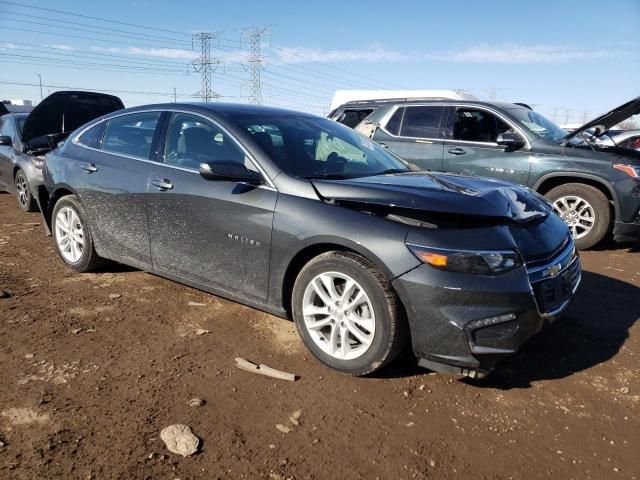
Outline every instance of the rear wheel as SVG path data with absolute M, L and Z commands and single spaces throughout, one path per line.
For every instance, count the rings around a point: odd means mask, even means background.
M 69 195 L 59 199 L 55 205 L 52 217 L 52 232 L 57 251 L 59 255 L 66 265 L 79 272 L 87 272 L 97 269 L 104 263 L 104 259 L 98 256 L 95 250 L 89 227 L 86 222 L 83 209 L 75 196 Z
M 292 311 L 297 328 L 305 344 L 315 357 L 328 366 L 346 373 L 359 376 L 373 372 L 393 360 L 402 349 L 407 337 L 406 324 L 397 297 L 380 272 L 364 258 L 349 252 L 327 252 L 313 259 L 302 269 L 295 282 L 292 298 Z
M 16 187 L 19 207 L 26 212 L 32 212 L 37 211 L 37 203 L 31 193 L 30 186 L 25 173 L 21 168 L 16 173 L 14 181 Z
M 611 208 L 608 198 L 598 189 L 590 185 L 575 183 L 568 183 L 552 189 L 544 195 L 553 205 L 554 210 L 568 225 L 578 249 L 586 249 L 592 247 L 601 241 L 608 232 L 611 224 Z

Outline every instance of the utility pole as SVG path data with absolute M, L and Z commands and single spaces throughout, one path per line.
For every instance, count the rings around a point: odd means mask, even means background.
M 39 84 L 40 90 L 41 102 L 43 99 L 42 83 L 42 79 L 41 74 L 37 74 L 39 78 Z
M 264 68 L 265 59 L 261 54 L 262 39 L 266 37 L 270 39 L 270 35 L 271 25 L 247 28 L 241 30 L 242 37 L 248 41 L 249 45 L 249 53 L 246 64 L 242 65 L 249 73 L 249 83 L 250 91 L 249 98 L 251 103 L 256 104 L 263 104 L 262 93 L 262 88 L 261 73 Z
M 552 120 L 553 118 L 554 123 L 557 123 L 558 119 L 558 108 L 556 105 L 553 109 Z
M 588 112 L 586 109 L 583 113 L 583 122 L 582 122 L 583 124 L 587 123 L 588 117 Z
M 178 102 L 177 101 L 177 98 L 176 89 L 174 86 L 173 91 L 174 103 Z
M 208 102 L 220 96 L 213 91 L 213 74 L 222 62 L 219 58 L 211 56 L 211 40 L 218 40 L 218 33 L 204 32 L 200 32 L 193 35 L 193 42 L 200 42 L 200 47 L 201 53 L 199 57 L 192 62 L 193 68 L 196 72 L 201 74 L 201 89 L 197 94 L 204 102 Z

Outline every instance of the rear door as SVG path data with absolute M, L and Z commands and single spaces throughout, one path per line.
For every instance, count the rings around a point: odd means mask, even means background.
M 410 105 L 398 107 L 387 116 L 376 131 L 373 138 L 380 145 L 389 149 L 405 160 L 423 169 L 438 171 L 442 169 L 444 145 L 442 127 L 446 122 L 446 107 L 442 105 Z
M 67 163 L 72 173 L 78 194 L 89 220 L 97 250 L 100 254 L 147 270 L 151 269 L 151 262 L 146 194 L 148 181 L 153 163 L 150 159 L 153 141 L 161 115 L 159 111 L 131 113 L 114 117 L 85 131 L 73 142 L 85 147 L 80 157 L 69 157 Z
M 232 181 L 213 181 L 204 179 L 199 173 L 199 165 L 204 162 L 233 161 L 244 163 L 248 168 L 256 170 L 247 154 L 224 128 L 207 118 L 191 113 L 173 112 L 167 126 L 164 147 L 159 163 L 154 166 L 149 186 L 149 217 L 152 258 L 155 272 L 260 300 L 266 300 L 273 214 L 277 197 L 275 189 L 266 185 L 254 186 Z
M 485 108 L 473 106 L 456 106 L 451 108 L 446 134 L 444 166 L 445 171 L 455 172 L 474 175 L 491 177 L 527 185 L 532 159 L 531 151 L 527 147 L 512 151 L 496 143 L 498 134 L 510 132 L 514 132 L 522 137 L 524 143 L 528 145 L 526 139 L 514 124 L 496 113 Z

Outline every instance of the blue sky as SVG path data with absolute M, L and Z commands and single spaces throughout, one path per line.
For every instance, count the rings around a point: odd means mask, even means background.
M 200 89 L 200 77 L 188 65 L 199 53 L 192 50 L 190 33 L 201 30 L 222 32 L 219 47 L 212 50 L 224 62 L 214 75 L 214 90 L 229 101 L 248 101 L 248 75 L 241 64 L 246 61 L 247 44 L 242 42 L 240 29 L 256 25 L 271 25 L 271 37 L 263 40 L 263 51 L 267 64 L 263 74 L 264 102 L 322 114 L 329 105 L 333 90 L 354 88 L 465 89 L 479 97 L 533 103 L 539 111 L 558 120 L 578 123 L 640 94 L 640 0 L 624 0 L 608 4 L 590 1 L 485 2 L 385 1 L 356 2 L 327 0 L 322 2 L 193 0 L 188 2 L 112 0 L 108 2 L 19 0 L 0 4 L 0 82 L 38 83 L 38 73 L 42 74 L 45 94 L 62 86 L 142 93 L 118 93 L 128 105 L 168 101 L 175 87 L 179 100 L 186 100 Z M 39 98 L 39 87 L 0 83 L 0 98 Z M 28 7 L 40 7 L 132 24 L 124 25 Z

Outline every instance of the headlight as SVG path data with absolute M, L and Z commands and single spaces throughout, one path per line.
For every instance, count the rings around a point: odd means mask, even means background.
M 495 275 L 505 273 L 521 266 L 522 264 L 519 254 L 514 251 L 462 251 L 438 249 L 412 244 L 407 244 L 407 246 L 416 257 L 423 262 L 435 268 L 445 270 L 464 273 L 487 275 Z
M 636 178 L 640 177 L 640 167 L 633 166 L 629 165 L 619 164 L 615 164 L 614 163 L 613 168 L 621 171 L 625 173 L 631 177 Z
M 45 158 L 44 156 L 31 156 L 31 161 L 35 168 L 40 169 L 42 169 L 44 164 Z

